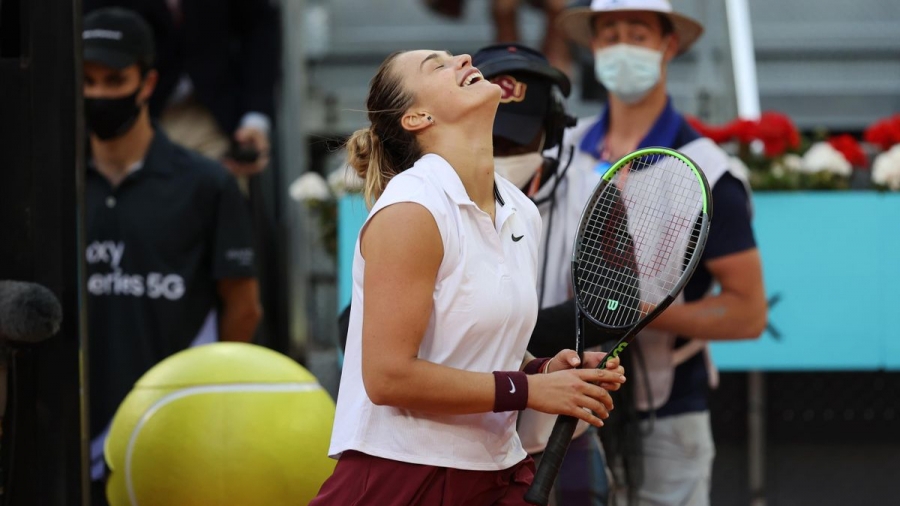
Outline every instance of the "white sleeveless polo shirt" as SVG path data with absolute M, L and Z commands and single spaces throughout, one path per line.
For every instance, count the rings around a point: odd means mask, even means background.
M 395 203 L 413 202 L 423 206 L 433 215 L 442 239 L 444 254 L 435 282 L 432 313 L 419 350 L 418 358 L 458 369 L 488 373 L 499 370 L 519 370 L 537 315 L 536 278 L 541 221 L 536 207 L 521 191 L 500 176 L 495 176 L 497 200 L 495 223 L 471 201 L 455 170 L 440 155 L 428 154 L 419 159 L 413 167 L 392 178 L 370 213 L 366 223 L 380 210 Z M 365 264 L 357 241 L 354 254 L 351 313 L 345 356 L 329 455 L 337 459 L 343 451 L 351 450 L 403 462 L 471 470 L 497 470 L 509 468 L 527 456 L 516 433 L 516 412 L 440 415 L 372 404 L 363 386 L 361 346 L 364 299 L 363 285 Z

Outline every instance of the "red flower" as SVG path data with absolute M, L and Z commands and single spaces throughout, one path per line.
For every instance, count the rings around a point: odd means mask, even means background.
M 868 167 L 868 159 L 861 146 L 853 136 L 846 134 L 835 136 L 828 139 L 829 144 L 842 154 L 853 167 Z
M 900 113 L 877 121 L 865 130 L 864 139 L 867 142 L 878 145 L 883 150 L 888 150 L 894 145 L 900 143 Z
M 737 119 L 727 124 L 716 127 L 704 124 L 696 118 L 688 116 L 687 120 L 700 134 L 718 143 L 722 143 L 735 140 L 742 144 L 748 144 L 758 139 L 763 142 L 765 153 L 767 157 L 776 157 L 781 155 L 789 149 L 797 149 L 801 143 L 799 133 L 792 121 L 785 115 L 774 112 L 764 112 L 758 120 Z
M 692 127 L 701 135 L 710 139 L 714 142 L 718 144 L 724 143 L 730 141 L 734 136 L 732 129 L 731 124 L 727 124 L 722 126 L 715 126 L 707 125 L 697 118 L 692 116 L 686 116 L 685 118 Z
M 752 120 L 740 119 L 741 118 L 735 120 L 731 123 L 735 138 L 742 144 L 748 144 L 758 138 L 758 123 Z
M 762 114 L 756 125 L 756 130 L 755 137 L 763 142 L 766 156 L 771 157 L 776 157 L 782 155 L 789 149 L 797 149 L 800 144 L 800 138 L 798 130 L 788 116 L 777 112 L 767 111 Z

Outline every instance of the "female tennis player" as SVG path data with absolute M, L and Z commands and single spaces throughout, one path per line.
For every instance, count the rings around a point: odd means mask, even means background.
M 585 369 L 571 369 L 579 363 L 575 351 L 565 350 L 551 359 L 526 359 L 526 347 L 537 315 L 536 280 L 540 219 L 536 206 L 511 183 L 493 174 L 492 125 L 501 94 L 500 87 L 484 80 L 467 55 L 454 56 L 442 51 L 421 50 L 396 53 L 386 59 L 371 82 L 367 103 L 370 127 L 355 132 L 347 143 L 349 162 L 366 180 L 366 199 L 373 207 L 359 235 L 354 256 L 352 302 L 348 338 L 330 452 L 340 462 L 311 505 L 467 505 L 524 505 L 523 496 L 533 477 L 534 464 L 523 449 L 515 430 L 517 412 L 527 407 L 548 413 L 572 415 L 600 427 L 613 407 L 608 391 L 618 389 L 625 379 L 617 361 L 604 370 L 596 369 L 602 354 L 585 354 Z

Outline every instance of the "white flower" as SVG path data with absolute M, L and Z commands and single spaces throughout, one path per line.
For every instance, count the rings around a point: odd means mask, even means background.
M 887 186 L 893 190 L 900 190 L 900 144 L 893 147 L 889 150 L 880 154 L 875 158 L 872 169 L 872 181 L 878 184 Z
M 785 174 L 786 171 L 782 163 L 776 162 L 771 166 L 771 172 L 775 177 L 782 178 Z
M 852 172 L 852 167 L 849 161 L 838 151 L 827 142 L 817 142 L 811 146 L 801 159 L 800 169 L 802 172 L 813 173 L 825 171 L 844 176 L 849 176 Z
M 802 157 L 794 153 L 788 153 L 783 156 L 781 161 L 786 171 L 797 172 L 802 170 Z
M 772 174 L 778 177 L 783 177 L 786 173 L 793 172 L 798 172 L 802 171 L 802 158 L 798 155 L 791 152 L 780 157 L 773 162 L 771 169 Z
M 343 164 L 328 175 L 328 184 L 334 194 L 340 197 L 347 193 L 357 193 L 363 191 L 365 184 L 365 180 L 357 175 L 355 171 L 347 165 Z
M 760 139 L 755 139 L 750 142 L 749 146 L 752 153 L 758 156 L 763 154 L 765 151 L 765 144 Z
M 298 202 L 319 201 L 324 201 L 329 200 L 333 197 L 324 178 L 319 174 L 313 171 L 309 171 L 298 178 L 289 186 L 289 193 L 292 199 Z

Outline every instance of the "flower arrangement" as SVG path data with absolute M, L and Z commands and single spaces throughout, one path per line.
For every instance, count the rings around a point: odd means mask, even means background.
M 362 192 L 364 181 L 350 168 L 343 164 L 328 174 L 327 179 L 315 171 L 310 171 L 297 178 L 289 187 L 289 195 L 295 201 L 306 205 L 310 212 L 318 218 L 319 233 L 326 251 L 334 259 L 337 255 L 337 200 L 347 192 Z
M 830 135 L 824 131 L 817 131 L 807 138 L 802 135 L 787 115 L 767 110 L 757 120 L 737 119 L 724 125 L 714 126 L 706 124 L 693 116 L 686 119 L 701 134 L 721 145 L 733 157 L 733 161 L 746 169 L 752 187 L 757 190 L 840 189 L 873 187 L 885 190 L 900 190 L 900 114 L 876 122 L 865 131 L 862 144 L 849 134 Z
M 865 141 L 875 146 L 882 151 L 875 157 L 872 167 L 872 181 L 877 185 L 896 191 L 900 190 L 900 113 L 895 115 L 879 120 L 866 129 L 864 136 Z

